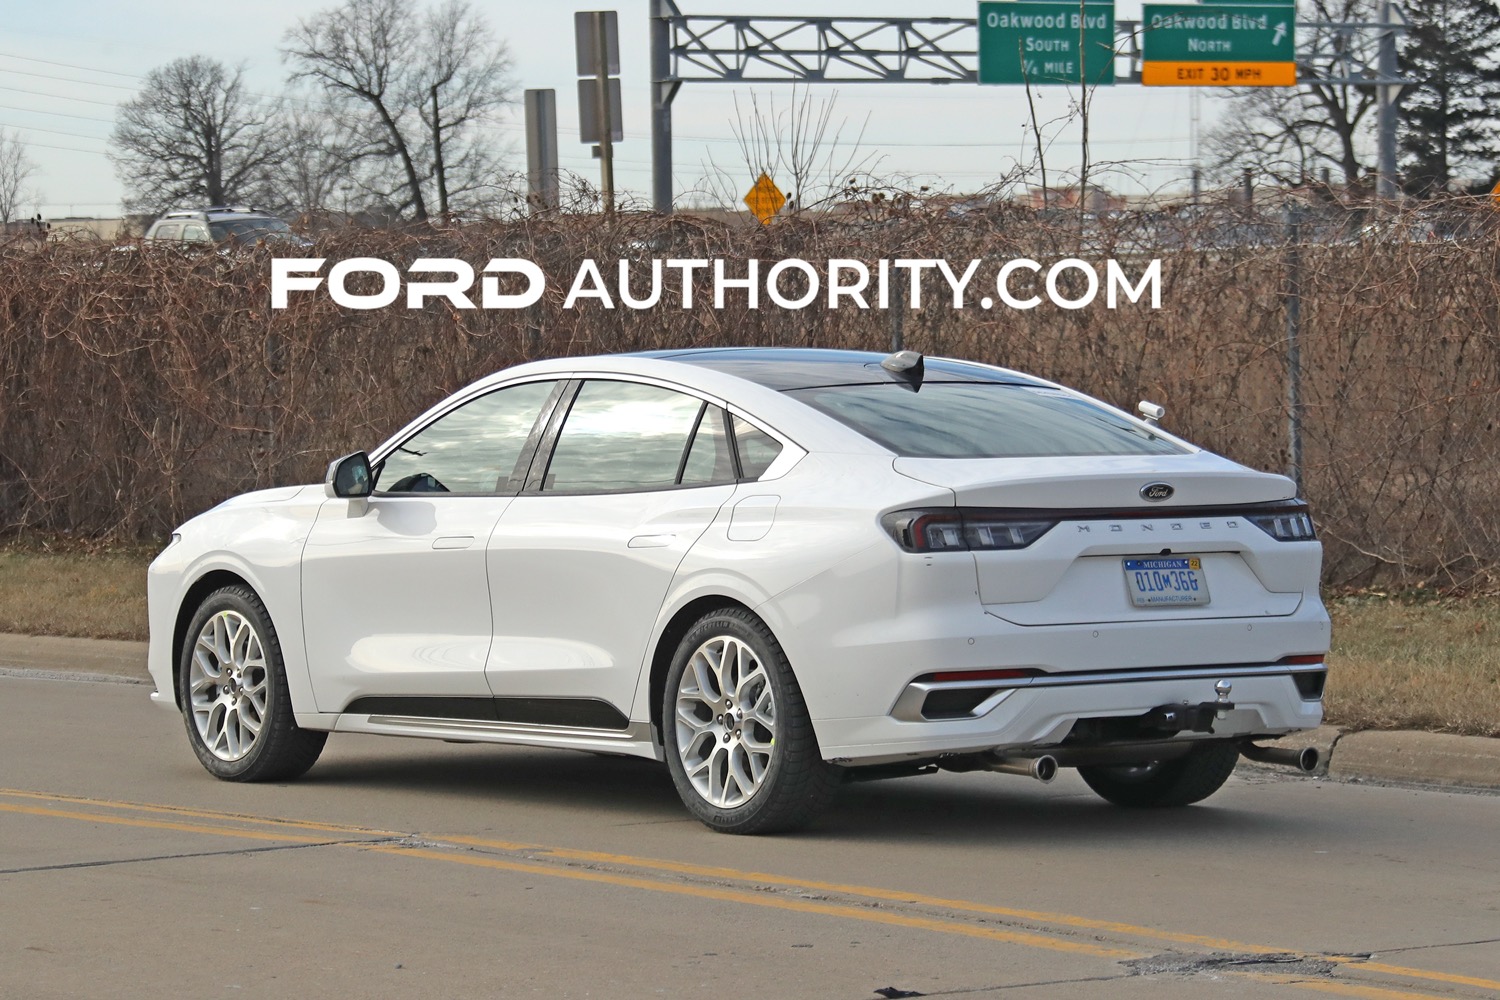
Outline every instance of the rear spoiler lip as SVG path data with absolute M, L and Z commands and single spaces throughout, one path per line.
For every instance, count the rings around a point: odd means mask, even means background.
M 1157 505 L 1134 508 L 1055 508 L 970 506 L 956 503 L 954 509 L 981 516 L 1022 520 L 1078 521 L 1085 520 L 1162 519 L 1166 518 L 1246 516 L 1282 513 L 1309 513 L 1311 508 L 1305 499 L 1291 499 L 1231 504 L 1184 506 L 1177 507 Z

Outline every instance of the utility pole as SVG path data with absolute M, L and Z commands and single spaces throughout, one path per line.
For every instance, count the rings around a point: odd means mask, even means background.
M 1379 11 L 1380 31 L 1377 50 L 1377 71 L 1379 82 L 1376 87 L 1378 100 L 1377 115 L 1378 145 L 1377 172 L 1377 196 L 1383 200 L 1394 200 L 1397 196 L 1397 159 L 1396 148 L 1397 114 L 1396 101 L 1401 88 L 1395 81 L 1399 74 L 1396 39 L 1397 27 L 1405 24 L 1393 0 L 1381 0 Z
M 528 186 L 528 201 L 532 211 L 556 211 L 559 207 L 559 178 L 555 90 L 548 89 L 527 89 L 525 93 L 525 114 L 527 137 Z
M 443 157 L 439 99 L 439 88 L 434 84 L 431 88 L 433 135 L 436 179 L 438 189 L 440 217 L 445 224 L 449 221 L 449 206 Z

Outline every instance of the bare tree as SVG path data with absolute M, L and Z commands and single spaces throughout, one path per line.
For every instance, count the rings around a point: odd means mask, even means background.
M 737 95 L 734 100 L 735 118 L 730 123 L 746 173 L 721 167 L 709 157 L 706 181 L 710 192 L 724 204 L 737 205 L 747 176 L 751 181 L 764 172 L 786 190 L 789 211 L 797 212 L 844 198 L 851 186 L 867 182 L 877 156 L 860 150 L 864 124 L 852 139 L 845 139 L 846 119 L 835 124 L 833 115 L 838 93 L 816 102 L 806 87 L 799 92 L 794 85 L 789 104 L 779 108 L 772 93 L 763 105 L 759 93 L 750 91 L 748 107 L 742 107 Z
M 466 0 L 452 0 L 418 17 L 407 0 L 346 0 L 342 5 L 320 12 L 287 33 L 283 56 L 294 66 L 293 79 L 315 80 L 350 119 L 362 118 L 368 126 L 356 158 L 361 165 L 360 180 L 369 194 L 424 222 L 432 215 L 484 206 L 493 190 L 498 149 L 484 131 L 512 99 L 508 54 L 484 20 Z
M 1374 21 L 1374 0 L 1303 0 L 1298 15 L 1326 26 L 1299 29 L 1313 34 L 1299 46 L 1313 55 L 1299 59 L 1298 74 L 1301 81 L 1295 89 L 1267 88 L 1236 92 L 1223 122 L 1207 136 L 1210 172 L 1224 180 L 1246 168 L 1288 184 L 1307 183 L 1325 166 L 1337 171 L 1346 185 L 1357 186 L 1365 179 L 1370 165 L 1365 140 L 1377 96 L 1374 87 L 1353 81 L 1374 69 L 1376 36 L 1373 32 L 1343 29 L 1338 25 Z M 1326 83 L 1322 80 L 1343 80 L 1352 82 Z
M 121 105 L 109 155 L 126 190 L 126 208 L 157 213 L 175 203 L 195 201 L 218 205 L 244 200 L 265 181 L 266 168 L 281 152 L 272 140 L 274 111 L 263 108 L 243 89 L 243 66 L 232 70 L 215 60 L 200 55 L 176 60 L 147 74 L 145 86 L 135 97 Z
M 36 170 L 18 133 L 10 133 L 0 130 L 0 224 L 11 221 L 20 205 L 28 199 L 29 193 L 25 186 Z
M 362 149 L 368 146 L 368 138 L 361 133 L 361 122 L 346 122 L 330 107 L 312 104 L 302 107 L 291 106 L 279 117 L 276 133 L 279 155 L 267 170 L 263 190 L 256 195 L 256 202 L 290 217 L 314 215 L 350 210 L 358 197 L 352 181 L 352 174 Z

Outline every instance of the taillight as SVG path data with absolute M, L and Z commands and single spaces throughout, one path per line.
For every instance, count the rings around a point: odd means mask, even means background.
M 994 511 L 976 509 L 943 508 L 896 511 L 881 519 L 885 528 L 902 548 L 912 552 L 928 552 L 1021 549 L 1029 546 L 1054 526 L 1057 521 L 1007 517 Z
M 1312 540 L 1316 538 L 1314 526 L 1309 512 L 1304 508 L 1288 510 L 1271 513 L 1246 515 L 1248 519 L 1274 538 L 1281 541 L 1301 541 Z

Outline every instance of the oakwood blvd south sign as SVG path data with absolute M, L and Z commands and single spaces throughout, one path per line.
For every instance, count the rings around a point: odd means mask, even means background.
M 1143 86 L 1295 86 L 1295 5 L 1288 3 L 1182 5 L 1146 4 L 1143 8 L 1141 36 Z
M 1003 0 L 979 3 L 977 80 L 981 84 L 1063 84 L 1112 85 L 1115 77 L 1115 26 L 1113 2 L 1070 2 L 1054 0 Z

